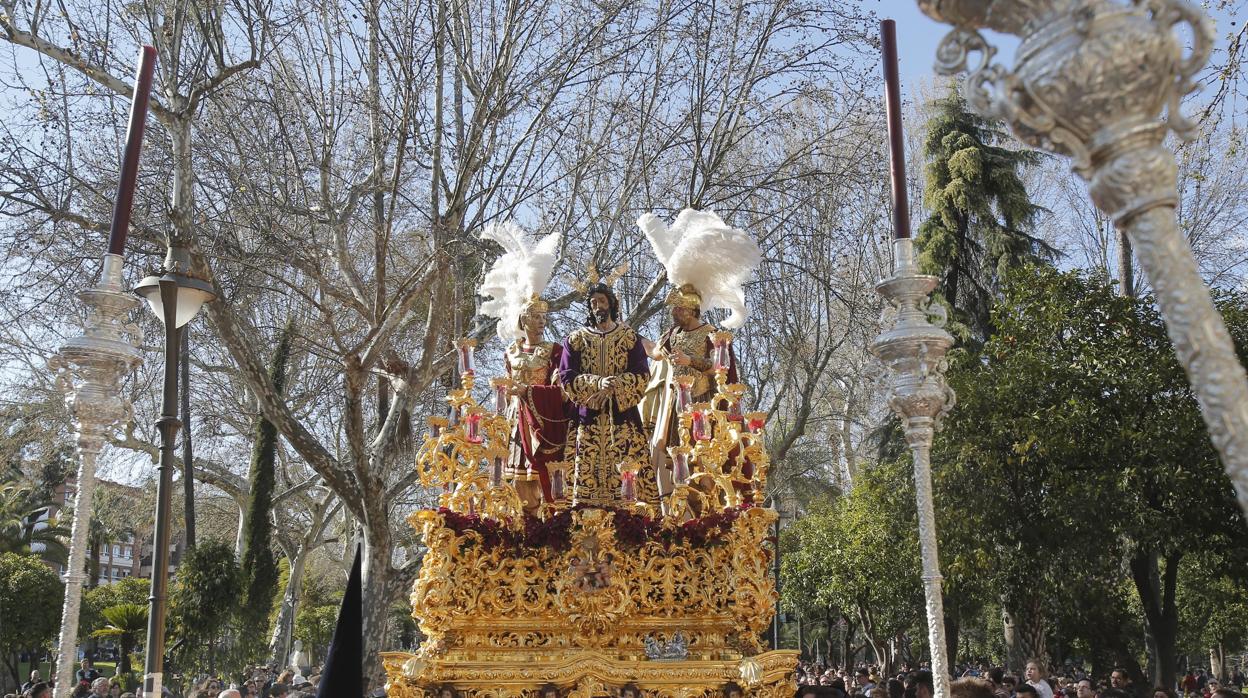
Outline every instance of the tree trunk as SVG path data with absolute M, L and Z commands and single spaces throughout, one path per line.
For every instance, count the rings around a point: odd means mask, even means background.
M 960 623 L 955 614 L 946 613 L 944 619 L 947 659 L 948 667 L 956 667 L 959 645 Z
M 1130 560 L 1131 573 L 1144 611 L 1148 642 L 1154 654 L 1150 675 L 1152 685 L 1173 686 L 1176 680 L 1178 614 L 1175 599 L 1178 569 L 1182 553 L 1164 559 L 1165 570 L 1158 569 L 1163 560 L 1154 553 L 1139 553 Z
M 366 537 L 362 567 L 363 576 L 362 583 L 364 649 L 364 676 L 370 687 L 384 684 L 384 672 L 380 662 L 380 652 L 388 650 L 393 646 L 390 637 L 392 629 L 388 621 L 390 609 L 401 597 L 404 590 L 396 578 L 390 559 L 389 532 L 387 527 L 385 542 L 379 546 Z
M 1216 647 L 1209 648 L 1209 655 L 1211 670 L 1211 674 L 1220 681 L 1225 681 L 1225 667 L 1223 646 L 1220 642 Z
M 1038 599 L 1028 599 L 1012 610 L 1005 604 L 1002 610 L 1004 637 L 1007 649 L 1007 656 L 1011 668 L 1021 672 L 1028 660 L 1036 659 L 1047 664 L 1047 655 L 1045 623 Z
M 294 621 L 298 608 L 307 556 L 307 550 L 301 547 L 290 560 L 290 569 L 286 586 L 270 642 L 270 662 L 279 667 L 285 667 L 291 650 Z

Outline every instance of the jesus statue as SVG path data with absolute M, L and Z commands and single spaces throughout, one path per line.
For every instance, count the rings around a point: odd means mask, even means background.
M 594 505 L 606 505 L 621 502 L 621 464 L 637 464 L 642 467 L 636 477 L 637 500 L 657 504 L 657 486 L 637 405 L 645 391 L 649 376 L 646 353 L 641 340 L 633 329 L 619 322 L 619 302 L 609 284 L 595 283 L 586 290 L 585 301 L 588 312 L 585 326 L 575 331 L 563 341 L 559 370 L 561 382 L 574 408 L 572 421 L 575 426 L 575 469 L 573 477 L 573 502 Z

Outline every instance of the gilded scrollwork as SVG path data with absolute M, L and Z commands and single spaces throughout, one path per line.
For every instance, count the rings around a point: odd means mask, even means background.
M 771 510 L 754 507 L 741 510 L 715 545 L 683 540 L 668 544 L 652 539 L 632 547 L 622 545 L 615 527 L 615 510 L 587 508 L 571 511 L 570 545 L 529 548 L 487 544 L 476 529 L 458 533 L 445 522 L 448 514 L 426 510 L 410 517 L 428 549 L 412 595 L 415 616 L 428 639 L 418 655 L 388 654 L 385 662 L 393 696 L 423 698 L 425 688 L 445 682 L 455 685 L 461 696 L 529 695 L 540 684 L 551 681 L 568 689 L 567 695 L 638 682 L 646 696 L 712 696 L 724 682 L 741 679 L 741 661 L 750 655 L 759 667 L 758 695 L 786 695 L 792 691 L 793 652 L 760 652 L 758 637 L 770 621 L 776 599 L 769 548 L 764 544 L 777 515 Z M 679 630 L 689 649 L 683 661 L 648 662 L 645 653 L 646 640 L 671 643 Z

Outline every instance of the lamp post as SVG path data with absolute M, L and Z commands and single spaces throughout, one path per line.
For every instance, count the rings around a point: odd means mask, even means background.
M 134 290 L 145 300 L 164 325 L 165 337 L 165 360 L 161 415 L 156 423 L 161 439 L 158 472 L 157 498 L 145 665 L 144 696 L 158 697 L 162 694 L 163 676 L 164 631 L 167 606 L 168 561 L 170 536 L 170 511 L 175 438 L 181 425 L 178 415 L 178 372 L 181 329 L 196 315 L 203 304 L 215 298 L 211 284 L 190 274 L 190 259 L 186 249 L 175 240 L 171 243 L 159 274 L 145 277 Z

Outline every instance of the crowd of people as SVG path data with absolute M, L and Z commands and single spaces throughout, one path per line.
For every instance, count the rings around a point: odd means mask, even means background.
M 1078 668 L 1072 668 L 1051 677 L 1042 662 L 1028 661 L 1020 674 L 1015 674 L 1002 667 L 990 667 L 980 664 L 963 667 L 951 677 L 950 696 L 957 698 L 1244 698 L 1245 675 L 1238 669 L 1230 673 L 1230 680 L 1225 684 L 1200 669 L 1189 670 L 1173 687 L 1157 686 L 1150 690 L 1136 685 L 1126 669 L 1116 668 L 1105 678 L 1095 677 Z M 797 675 L 799 687 L 797 698 L 931 698 L 934 693 L 932 673 L 926 669 L 916 669 L 906 666 L 897 674 L 886 676 L 876 666 L 860 665 L 852 669 L 804 661 L 799 664 Z
M 292 668 L 279 672 L 273 667 L 248 667 L 243 682 L 230 682 L 218 677 L 204 677 L 194 682 L 193 687 L 185 694 L 185 698 L 315 698 L 320 678 L 319 667 L 312 666 L 307 677 Z M 76 671 L 73 698 L 145 698 L 141 687 L 133 691 L 125 691 L 118 677 L 107 678 L 101 675 L 90 659 L 83 659 L 80 669 Z M 34 669 L 17 694 L 6 694 L 3 698 L 53 698 L 54 682 L 43 678 L 40 671 Z M 171 698 L 177 695 L 166 686 L 163 690 L 164 698 Z

